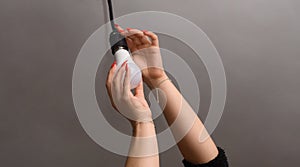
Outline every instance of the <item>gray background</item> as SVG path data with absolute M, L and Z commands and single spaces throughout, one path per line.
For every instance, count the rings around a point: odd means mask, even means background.
M 163 1 L 155 0 L 148 1 L 134 0 L 114 0 L 116 17 L 133 12 L 148 10 L 156 10 L 174 13 L 184 17 L 192 21 L 204 30 L 213 42 L 220 54 L 224 64 L 228 83 L 228 95 L 224 114 L 213 136 L 217 144 L 226 149 L 232 167 L 245 167 L 260 166 L 267 167 L 292 166 L 298 164 L 298 159 L 300 148 L 299 120 L 300 70 L 300 4 L 298 0 L 259 0 L 237 1 L 229 0 L 225 1 L 213 0 L 167 0 Z M 72 72 L 76 57 L 85 40 L 98 28 L 106 22 L 105 1 L 99 0 L 0 0 L 0 162 L 0 166 L 10 167 L 23 166 L 29 167 L 48 166 L 73 167 L 120 166 L 124 164 L 125 158 L 106 151 L 91 140 L 83 130 L 76 116 L 72 101 L 71 86 Z M 194 54 L 190 49 L 179 41 L 160 34 L 161 46 L 169 49 L 183 57 L 198 73 L 202 101 L 200 115 L 203 120 L 209 104 L 209 81 L 203 64 L 191 61 L 189 56 Z M 99 101 L 100 106 L 106 109 L 104 114 L 114 127 L 125 133 L 130 132 L 128 124 L 112 111 L 106 97 L 103 78 L 107 73 L 100 72 L 97 78 Z M 182 159 L 177 148 L 173 148 L 161 154 L 161 166 L 182 166 L 180 162 Z M 106 59 L 102 61 L 101 71 L 107 71 L 113 59 L 108 54 Z M 158 131 L 165 125 L 160 117 Z

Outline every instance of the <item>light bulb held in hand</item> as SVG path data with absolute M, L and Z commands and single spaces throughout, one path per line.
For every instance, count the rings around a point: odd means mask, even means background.
M 126 50 L 121 47 L 114 53 L 115 58 L 117 67 L 117 71 L 126 60 L 127 62 L 128 68 L 130 68 L 130 81 L 131 89 L 133 89 L 137 87 L 138 85 L 142 80 L 142 76 L 140 68 L 135 64 L 131 57 L 130 53 Z
M 131 57 L 130 52 L 129 54 L 127 43 L 123 36 L 118 32 L 117 31 L 113 31 L 110 35 L 110 41 L 112 53 L 115 57 L 117 67 L 117 71 L 119 69 L 122 64 L 126 61 L 127 61 L 128 66 L 130 69 L 130 76 L 131 80 L 130 81 L 131 89 L 133 89 L 137 87 L 138 85 L 142 80 L 142 76 L 140 68 L 135 64 Z

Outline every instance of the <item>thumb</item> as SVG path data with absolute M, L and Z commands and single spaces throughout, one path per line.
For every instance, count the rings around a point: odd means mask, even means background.
M 143 81 L 141 81 L 137 87 L 135 89 L 135 96 L 140 97 L 144 97 L 143 83 Z

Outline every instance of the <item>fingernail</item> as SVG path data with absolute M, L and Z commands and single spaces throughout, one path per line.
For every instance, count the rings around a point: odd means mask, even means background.
M 114 61 L 111 66 L 112 69 L 116 64 L 116 61 Z
M 145 32 L 145 33 L 149 31 L 145 30 L 141 31 L 144 32 Z
M 116 26 L 120 26 L 118 24 L 114 24 Z
M 128 59 L 127 61 L 126 59 L 125 63 L 124 61 L 122 65 L 121 64 L 122 68 L 125 64 L 127 64 Z
M 124 32 L 124 30 L 119 30 L 119 32 Z
M 127 28 L 128 31 L 133 30 L 131 28 Z
M 125 68 L 127 72 L 128 70 L 128 63 L 126 63 L 126 67 Z

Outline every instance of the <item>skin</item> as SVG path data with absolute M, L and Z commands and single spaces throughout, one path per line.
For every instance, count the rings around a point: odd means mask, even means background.
M 132 108 L 131 112 L 134 114 L 139 115 L 141 111 L 148 112 L 147 114 L 152 121 L 142 122 L 135 120 L 128 119 L 132 125 L 133 131 L 132 137 L 131 144 L 128 157 L 125 166 L 128 167 L 159 167 L 159 158 L 157 142 L 155 128 L 152 120 L 151 113 L 150 109 L 144 97 L 143 86 L 142 81 L 135 90 L 135 94 L 132 94 L 130 90 L 130 70 L 127 66 L 127 62 L 125 62 L 118 71 L 116 68 L 116 64 L 114 63 L 108 75 L 106 84 L 107 90 L 114 108 L 121 113 L 122 107 L 123 109 L 125 104 L 128 108 Z M 154 150 L 150 150 L 150 153 L 144 154 L 142 150 L 149 150 L 150 147 Z M 114 92 L 120 95 L 121 98 L 111 96 Z M 148 138 L 147 142 L 143 142 L 140 138 Z M 123 81 L 121 76 L 125 73 L 125 77 Z M 123 102 L 121 106 L 119 102 Z
M 178 141 L 177 145 L 184 158 L 188 161 L 195 164 L 201 164 L 206 163 L 214 159 L 218 154 L 217 148 L 211 137 L 207 133 L 203 124 L 199 118 L 192 109 L 178 90 L 168 78 L 162 67 L 160 66 L 161 56 L 159 52 L 159 41 L 157 36 L 153 32 L 127 28 L 126 32 L 118 25 L 115 26 L 126 39 L 129 48 L 132 53 L 134 61 L 138 66 L 143 67 L 150 62 L 152 66 L 147 68 L 141 68 L 144 82 L 152 89 L 159 88 L 160 92 L 164 92 L 158 94 L 160 99 L 167 99 L 163 112 L 168 124 L 171 128 L 174 138 Z M 152 160 L 157 163 L 158 157 L 150 159 L 134 159 L 129 157 L 127 161 L 132 162 L 132 164 L 136 161 L 141 162 L 141 166 L 144 166 Z M 153 135 L 153 130 L 151 134 L 149 130 L 146 135 Z M 200 140 L 200 136 L 204 134 L 205 138 Z M 142 50 L 148 50 L 143 53 Z M 179 136 L 185 136 L 182 138 Z M 144 58 L 142 62 L 142 58 Z

